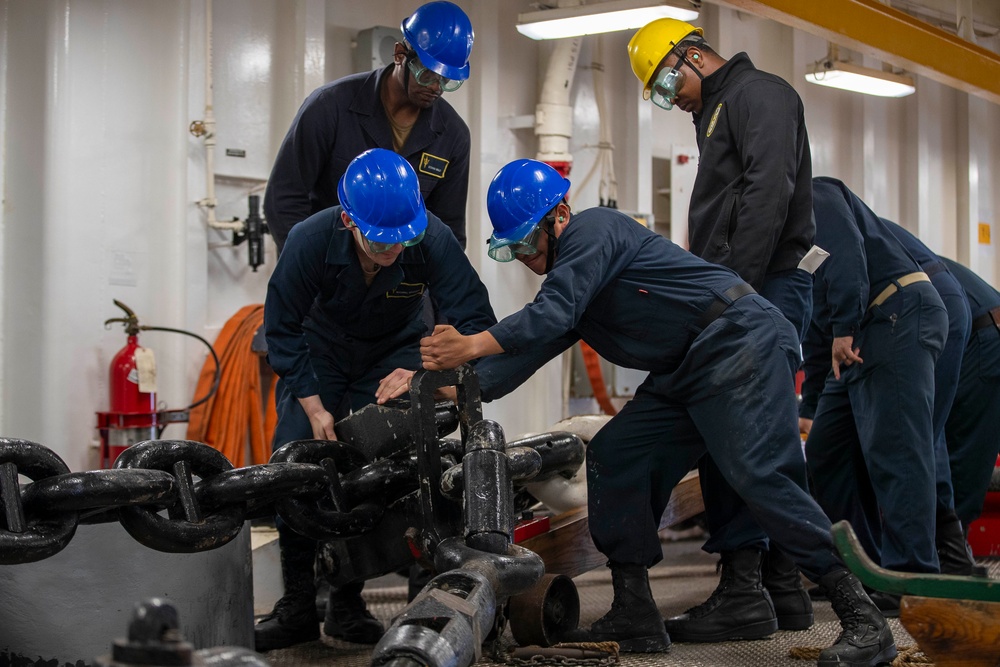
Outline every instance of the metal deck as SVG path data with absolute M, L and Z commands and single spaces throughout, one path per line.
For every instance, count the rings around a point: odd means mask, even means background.
M 816 623 L 810 630 L 801 632 L 780 631 L 768 639 L 714 644 L 674 644 L 668 653 L 643 655 L 623 654 L 619 663 L 625 667 L 655 666 L 720 667 L 804 667 L 815 665 L 814 661 L 789 658 L 789 650 L 795 647 L 825 648 L 834 641 L 841 629 L 828 601 L 815 604 Z M 650 571 L 651 586 L 661 612 L 666 617 L 678 614 L 705 600 L 717 584 L 716 558 L 699 550 L 704 540 L 700 538 L 664 543 L 664 560 Z M 303 667 L 320 666 L 369 667 L 371 647 L 342 643 L 324 636 L 321 640 L 266 653 L 265 657 L 275 667 Z M 609 609 L 612 597 L 610 572 L 602 568 L 575 578 L 581 601 L 581 624 L 587 626 Z M 368 584 L 364 594 L 372 613 L 387 625 L 406 605 L 406 583 L 401 577 L 387 577 Z M 896 618 L 891 623 L 898 647 L 911 646 L 915 643 Z M 1000 578 L 1000 558 L 983 561 L 990 566 L 992 578 Z M 502 648 L 513 643 L 509 629 L 501 639 Z M 485 655 L 478 664 L 483 665 L 502 664 Z

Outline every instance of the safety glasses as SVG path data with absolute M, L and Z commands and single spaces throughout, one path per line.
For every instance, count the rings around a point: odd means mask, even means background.
M 362 234 L 360 229 L 356 225 L 352 223 L 351 228 L 357 230 L 359 234 L 366 244 L 372 254 L 377 254 L 386 252 L 392 249 L 398 244 L 404 247 L 411 247 L 420 243 L 425 236 L 426 230 L 414 237 L 404 241 L 392 243 L 379 242 L 370 240 Z
M 674 105 L 673 102 L 684 83 L 684 73 L 677 68 L 683 63 L 683 59 L 679 59 L 673 68 L 669 69 L 664 68 L 659 74 L 656 80 L 651 87 L 650 100 L 658 106 L 668 111 L 672 109 Z
M 540 224 L 535 226 L 529 234 L 522 239 L 507 242 L 498 240 L 493 236 L 487 241 L 490 245 L 488 252 L 488 256 L 492 259 L 499 262 L 509 262 L 514 260 L 517 255 L 532 255 L 538 252 L 537 242 L 542 232 L 542 226 Z
M 424 67 L 416 57 L 410 57 L 407 62 L 409 70 L 414 80 L 421 86 L 429 87 L 437 84 L 442 92 L 452 92 L 460 88 L 465 81 L 446 78 Z

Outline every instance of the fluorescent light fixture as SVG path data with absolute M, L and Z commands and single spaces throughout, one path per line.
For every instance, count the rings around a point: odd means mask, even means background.
M 903 97 L 915 93 L 915 83 L 912 77 L 860 66 L 847 62 L 827 59 L 816 63 L 805 76 L 807 81 L 820 85 L 871 95 L 886 97 Z
M 656 19 L 663 18 L 673 18 L 684 21 L 692 21 L 698 17 L 698 12 L 689 8 L 689 3 L 677 1 L 678 6 L 668 0 L 611 0 L 591 4 L 540 10 L 519 14 L 516 29 L 522 34 L 535 40 L 564 38 L 639 28 Z

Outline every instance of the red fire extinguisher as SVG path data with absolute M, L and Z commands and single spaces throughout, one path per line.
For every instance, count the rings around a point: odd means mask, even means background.
M 122 451 L 139 442 L 157 439 L 168 424 L 188 421 L 190 409 L 208 400 L 216 392 L 221 374 L 218 357 L 209 342 L 193 333 L 176 329 L 140 325 L 137 317 L 130 307 L 115 299 L 114 304 L 125 312 L 126 317 L 106 319 L 105 328 L 114 323 L 124 323 L 128 342 L 113 358 L 109 369 L 110 409 L 106 412 L 97 412 L 98 427 L 101 437 L 101 468 L 110 468 Z M 182 410 L 157 409 L 155 360 L 151 350 L 139 345 L 138 334 L 140 330 L 164 331 L 183 334 L 196 338 L 206 345 L 215 360 L 215 380 L 208 394 Z
M 105 321 L 105 326 L 119 322 L 124 324 L 128 343 L 114 355 L 109 371 L 110 407 L 109 412 L 98 412 L 98 427 L 102 435 L 101 458 L 101 468 L 110 468 L 118 455 L 128 447 L 138 442 L 157 438 L 159 421 L 156 404 L 155 381 L 155 366 L 150 351 L 139 346 L 138 335 L 140 328 L 137 315 L 128 307 L 115 299 L 114 303 L 126 313 L 125 318 L 112 318 Z M 152 373 L 152 384 L 148 377 Z M 143 376 L 140 384 L 140 370 Z M 137 365 L 137 353 L 140 359 Z

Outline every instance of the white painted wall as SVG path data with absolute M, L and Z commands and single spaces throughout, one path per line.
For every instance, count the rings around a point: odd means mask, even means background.
M 134 308 L 145 324 L 183 328 L 213 339 L 223 323 L 243 305 L 262 302 L 275 255 L 269 240 L 265 265 L 254 274 L 246 264 L 246 247 L 230 247 L 230 234 L 208 229 L 195 202 L 206 195 L 203 141 L 188 133 L 188 124 L 205 116 L 205 0 L 138 2 L 131 0 L 0 0 L 0 301 L 0 435 L 33 439 L 55 450 L 74 470 L 93 466 L 94 412 L 107 408 L 107 368 L 111 357 L 125 342 L 120 329 L 103 330 L 102 320 L 119 315 L 111 302 L 116 297 Z M 901 100 L 876 100 L 805 84 L 805 67 L 826 52 L 826 42 L 770 22 L 706 4 L 702 19 L 708 40 L 725 56 L 746 49 L 758 66 L 788 78 L 804 98 L 816 173 L 841 177 L 878 211 L 918 232 L 935 250 L 969 263 L 997 285 L 997 244 L 978 245 L 976 223 L 995 224 L 1000 202 L 1000 113 L 998 107 L 920 78 L 917 95 Z M 301 100 L 319 84 L 352 72 L 351 40 L 359 30 L 378 25 L 396 27 L 422 0 L 213 0 L 213 40 L 218 218 L 246 217 L 247 197 L 268 175 L 272 158 Z M 477 30 L 472 80 L 448 98 L 466 119 L 473 135 L 469 214 L 469 255 L 489 288 L 498 316 L 511 313 L 532 298 L 540 281 L 528 272 L 486 261 L 484 247 L 489 230 L 484 197 L 490 179 L 506 161 L 536 153 L 532 130 L 509 129 L 510 117 L 532 114 L 551 45 L 532 42 L 515 31 L 516 14 L 529 8 L 529 0 L 460 0 Z M 607 108 L 613 120 L 620 207 L 648 212 L 652 202 L 651 158 L 672 156 L 673 146 L 694 144 L 690 117 L 679 110 L 664 112 L 643 101 L 625 56 L 626 33 L 603 37 Z M 486 408 L 512 434 L 543 429 L 562 417 L 562 360 L 556 360 L 516 393 Z M 175 408 L 189 404 L 204 354 L 195 341 L 149 332 L 141 339 L 158 353 L 162 403 Z M 597 131 L 592 72 L 579 71 L 573 93 L 577 133 L 570 144 L 577 160 L 571 178 L 582 178 L 594 160 Z M 577 208 L 597 204 L 597 179 L 576 193 Z M 587 38 L 580 61 L 585 66 L 594 59 L 594 38 Z M 246 150 L 246 158 L 225 157 L 226 147 Z M 164 435 L 183 438 L 183 426 L 172 426 Z

